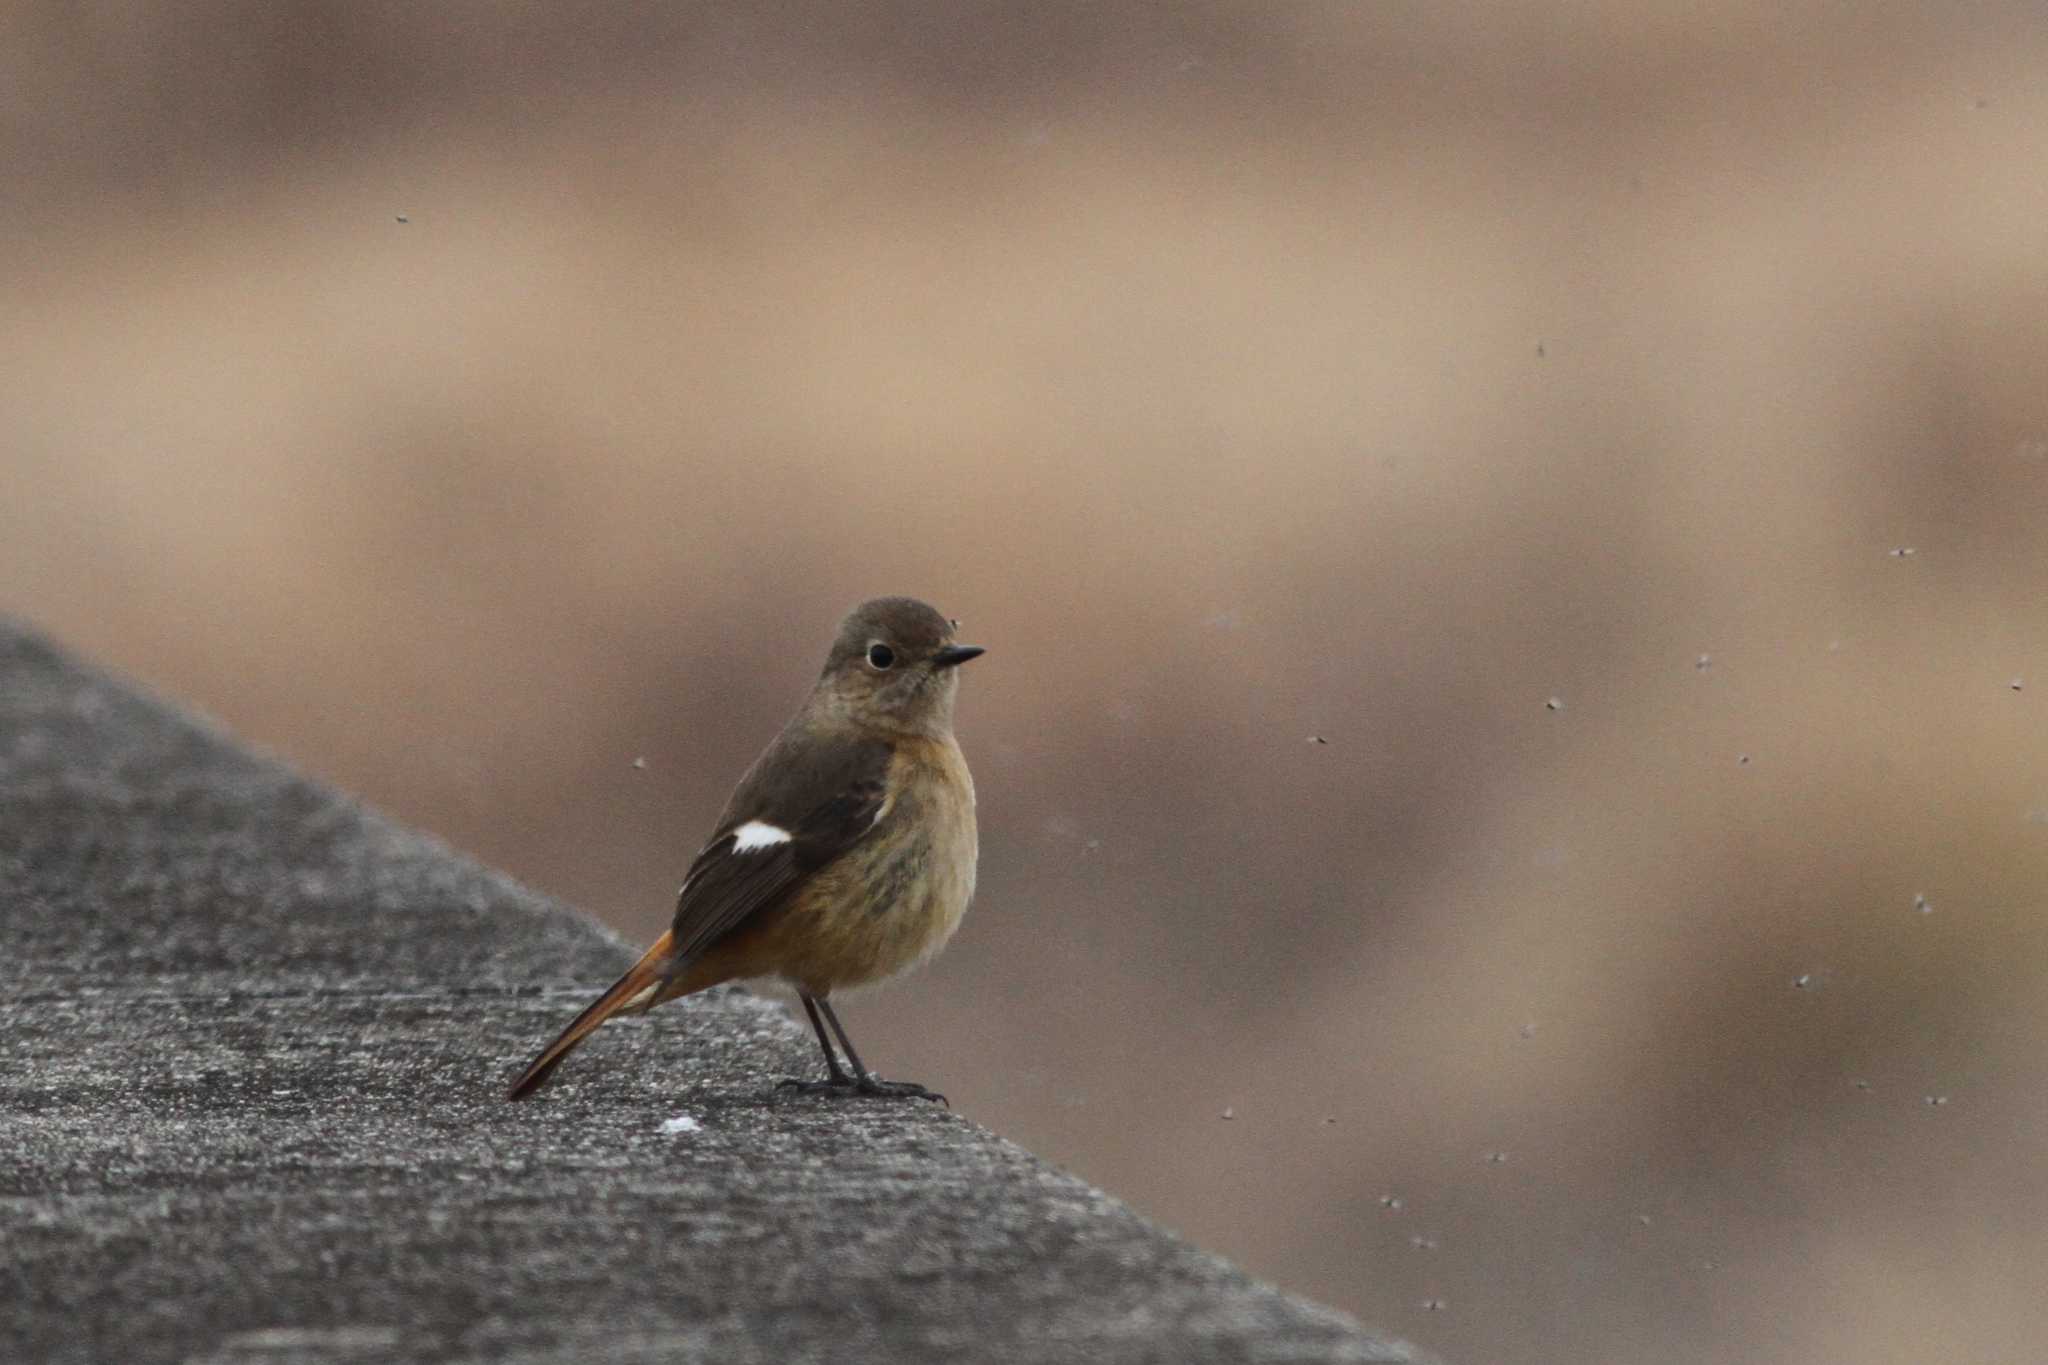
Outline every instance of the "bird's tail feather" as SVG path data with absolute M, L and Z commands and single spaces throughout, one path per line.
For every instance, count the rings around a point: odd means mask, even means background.
M 674 964 L 674 942 L 672 934 L 665 932 L 632 968 L 563 1030 L 537 1057 L 508 1092 L 507 1100 L 522 1100 L 536 1091 L 572 1050 L 615 1015 L 642 1012 L 661 999 L 663 987 L 668 984 Z

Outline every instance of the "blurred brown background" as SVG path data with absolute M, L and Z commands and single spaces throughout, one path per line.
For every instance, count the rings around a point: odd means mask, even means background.
M 0 14 L 0 280 L 0 602 L 391 810 L 646 939 L 732 780 L 806 689 L 837 614 L 872 592 L 928 595 L 992 651 L 967 674 L 961 726 L 982 792 L 983 892 L 954 948 L 921 979 L 845 1011 L 868 1056 L 1250 1267 L 1464 1360 L 2015 1360 L 2039 1354 L 2047 1255 L 2048 707 L 2048 21 L 2038 5 L 1417 5 L 421 4 L 19 4 Z M 510 1072 L 540 1039 L 479 1039 L 479 1066 Z

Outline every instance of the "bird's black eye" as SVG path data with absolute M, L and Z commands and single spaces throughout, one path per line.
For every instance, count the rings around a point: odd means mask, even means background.
M 877 642 L 870 645 L 866 656 L 869 663 L 874 669 L 881 671 L 889 669 L 895 663 L 895 653 L 888 645 Z

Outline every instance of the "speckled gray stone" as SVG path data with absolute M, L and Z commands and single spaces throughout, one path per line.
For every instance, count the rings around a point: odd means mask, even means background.
M 0 622 L 0 1361 L 631 1361 L 1411 1361 L 1421 1356 L 1332 1312 L 1262 1285 L 960 1116 L 926 1104 L 828 1103 L 776 1091 L 774 1079 L 813 1068 L 812 1042 L 777 1006 L 724 989 L 604 1031 L 577 1077 L 524 1106 L 499 1100 L 518 1064 L 633 955 L 598 925 L 228 740 L 210 726 L 68 659 L 29 631 Z

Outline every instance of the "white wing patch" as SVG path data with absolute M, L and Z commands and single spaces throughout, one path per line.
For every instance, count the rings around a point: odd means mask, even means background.
M 737 854 L 749 853 L 791 841 L 792 835 L 786 830 L 759 820 L 750 820 L 737 827 L 734 832 L 733 852 Z

